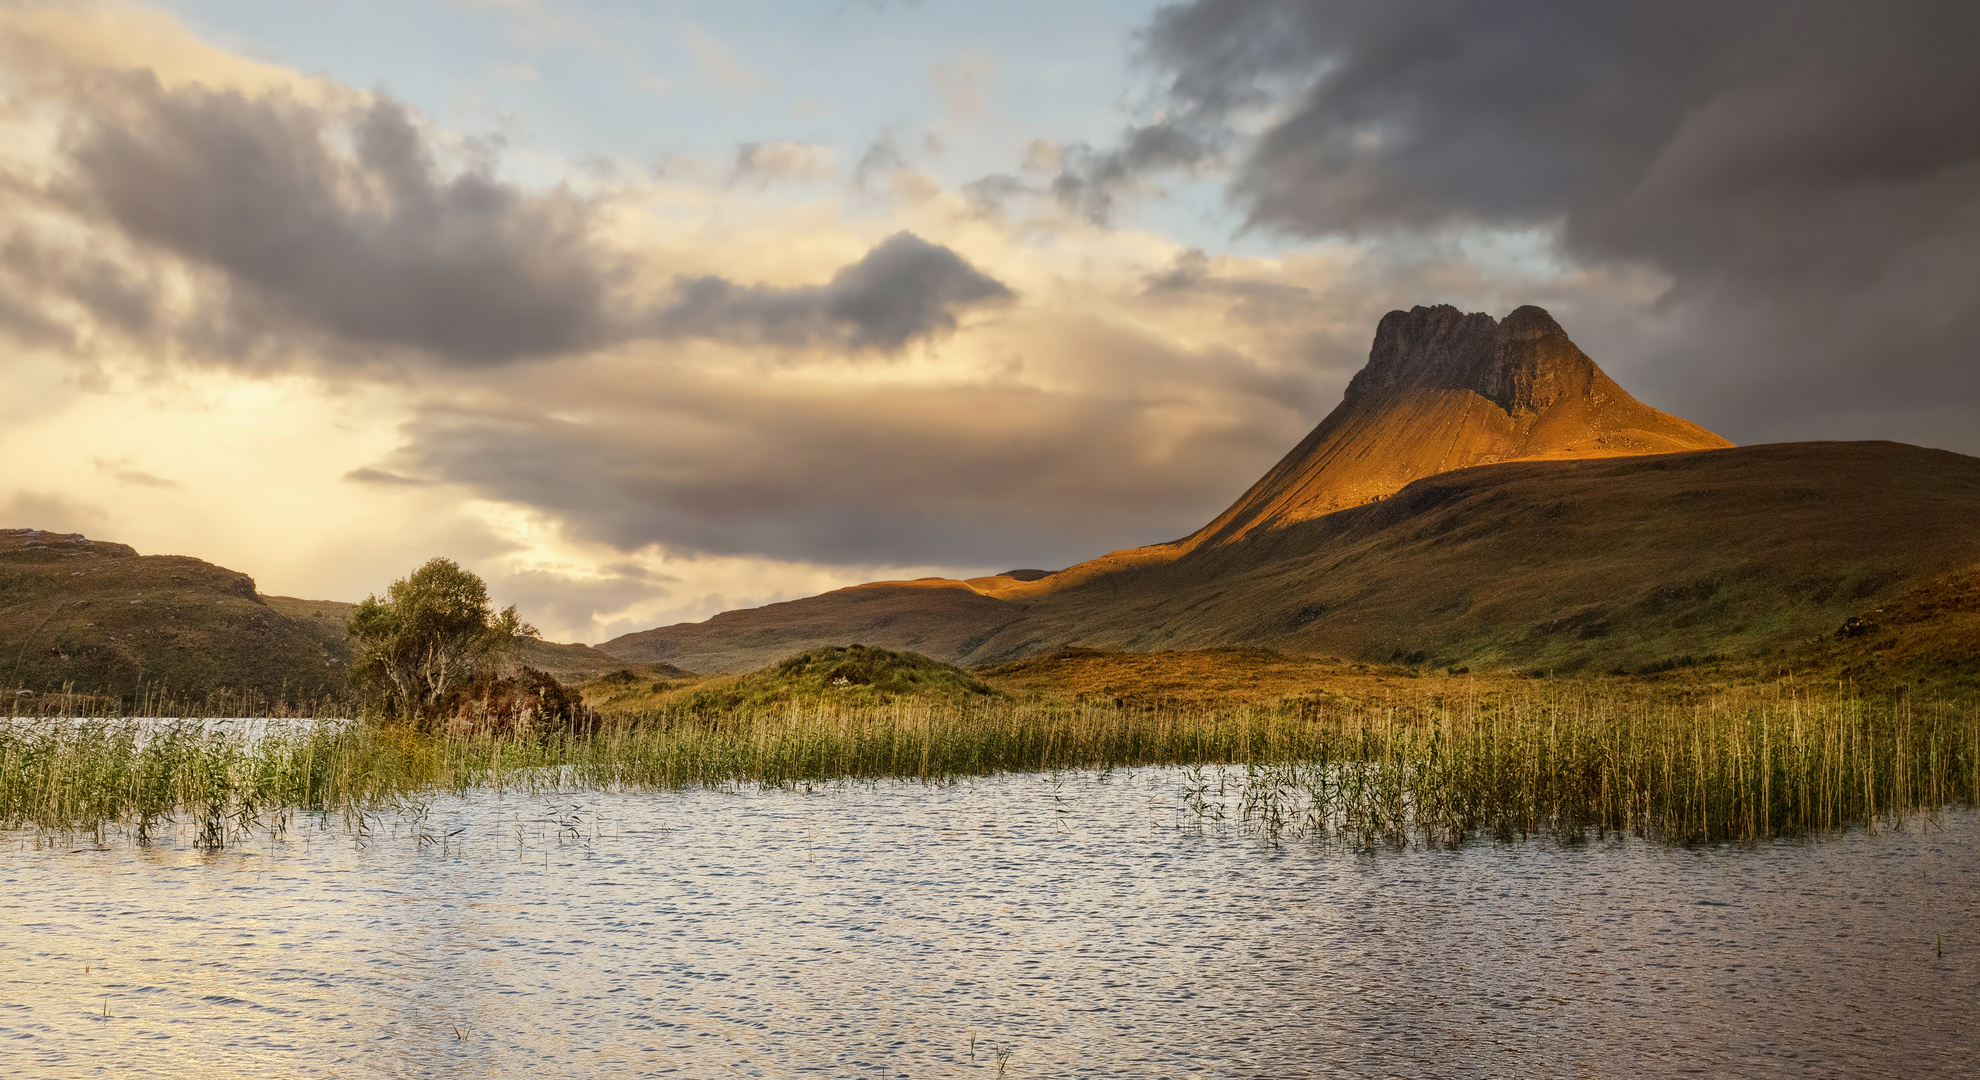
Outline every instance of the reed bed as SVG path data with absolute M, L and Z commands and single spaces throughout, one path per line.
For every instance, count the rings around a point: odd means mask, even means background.
M 1178 800 L 1184 825 L 1225 821 L 1271 834 L 1308 833 L 1369 842 L 1546 834 L 1570 838 L 1611 831 L 1677 842 L 1749 841 L 1892 823 L 1945 807 L 1980 805 L 1980 710 L 1965 704 L 1810 695 L 1788 686 L 1681 701 L 1652 700 L 1603 684 L 1555 683 L 1519 693 L 1431 692 L 1356 702 L 1301 701 L 1219 710 L 1120 707 L 1110 703 L 991 700 L 898 703 L 852 710 L 822 703 L 719 717 L 659 714 L 617 722 L 589 735 L 436 734 L 361 721 L 303 720 L 257 726 L 178 721 L 16 719 L 0 723 L 0 825 L 72 832 L 127 828 L 143 841 L 162 820 L 191 821 L 211 844 L 295 809 L 361 815 L 371 808 L 437 791 L 658 790 L 750 784 L 778 786 L 894 778 L 924 782 L 1004 772 L 1184 765 Z
M 67 687 L 55 692 L 13 695 L 6 703 L 7 719 L 38 718 L 61 719 L 89 718 L 108 719 L 139 717 L 263 718 L 313 718 L 352 716 L 353 704 L 349 697 L 330 695 L 304 697 L 288 693 L 286 689 L 224 688 L 189 694 L 163 684 L 142 684 L 128 696 L 79 692 Z

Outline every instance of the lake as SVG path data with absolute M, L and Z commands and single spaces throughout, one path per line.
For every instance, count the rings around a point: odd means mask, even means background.
M 1642 1075 L 1973 1076 L 1980 1037 L 1980 816 L 1968 811 L 1815 841 L 1687 849 L 1613 838 L 1576 844 L 1539 840 L 1365 849 L 1298 835 L 1265 836 L 1187 808 L 1184 774 L 1154 767 L 1106 774 L 1015 775 L 928 786 L 888 782 L 791 790 L 447 797 L 350 824 L 297 816 L 284 831 L 207 852 L 171 829 L 153 846 L 0 833 L 0 1075 L 43 1077 L 945 1077 L 1638 1076 Z

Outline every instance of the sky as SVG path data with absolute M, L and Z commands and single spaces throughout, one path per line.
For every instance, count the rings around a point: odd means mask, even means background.
M 243 570 L 268 594 L 356 601 L 439 554 L 459 560 L 553 640 L 589 641 L 872 580 L 1048 568 L 1188 533 L 1230 503 L 1337 403 L 1386 310 L 1441 302 L 1496 315 L 1539 303 L 1630 392 L 1737 442 L 1883 438 L 1980 454 L 1980 7 L 1922 0 L 1589 3 L 1372 0 L 631 2 L 550 4 L 523 0 L 182 0 L 158 5 L 0 2 L 0 526 L 74 531 Z

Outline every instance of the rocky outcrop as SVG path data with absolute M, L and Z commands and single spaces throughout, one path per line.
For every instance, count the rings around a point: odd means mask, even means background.
M 1599 369 L 1543 308 L 1519 307 L 1502 321 L 1442 305 L 1390 312 L 1378 326 L 1367 365 L 1352 379 L 1340 405 L 1279 463 L 1218 518 L 1180 543 L 1184 549 L 1232 541 L 1260 527 L 1282 527 L 1388 496 L 1416 479 L 1474 465 L 1526 459 L 1575 459 L 1723 448 L 1733 444 L 1706 429 L 1638 402 Z
M 53 558 L 69 556 L 87 556 L 97 558 L 137 558 L 135 549 L 123 544 L 92 540 L 79 533 L 60 533 L 30 528 L 0 528 L 0 553 L 11 553 L 24 558 L 39 556 Z

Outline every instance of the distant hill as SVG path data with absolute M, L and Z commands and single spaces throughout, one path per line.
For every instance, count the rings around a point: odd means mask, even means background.
M 354 604 L 260 595 L 249 576 L 187 556 L 141 556 L 127 545 L 32 529 L 0 529 L 0 689 L 51 692 L 65 688 L 127 698 L 140 687 L 195 696 L 214 690 L 245 691 L 297 701 L 343 693 L 352 650 L 344 626 Z M 527 640 L 514 659 L 571 683 L 627 668 L 647 677 L 684 678 L 689 673 L 665 664 L 630 663 L 582 645 Z
M 246 689 L 296 700 L 342 692 L 349 655 L 340 606 L 260 595 L 249 576 L 186 556 L 140 556 L 130 546 L 32 529 L 0 529 L 0 687 L 52 692 L 69 685 L 79 691 L 128 696 L 141 685 L 195 694 L 211 689 Z
M 1599 370 L 1541 309 L 1526 307 L 1501 322 L 1440 307 L 1391 313 L 1342 403 L 1293 452 L 1208 526 L 1179 541 L 1113 553 L 1046 576 L 1027 572 L 963 581 L 882 582 L 625 636 L 597 646 L 607 654 L 707 671 L 753 669 L 796 651 L 852 641 L 914 650 L 955 664 L 1002 663 L 1070 646 L 1117 650 L 1253 647 L 1372 660 L 1582 671 L 1635 668 L 1677 657 L 1781 649 L 1833 631 L 1844 618 L 1980 561 L 1980 459 L 1891 443 L 1812 443 L 1736 448 L 1706 430 L 1638 403 Z
M 666 663 L 628 662 L 582 644 L 557 643 L 533 639 L 523 641 L 512 658 L 512 662 L 546 672 L 565 684 L 576 684 L 617 672 L 629 671 L 636 675 L 667 680 L 689 679 L 693 673 Z

